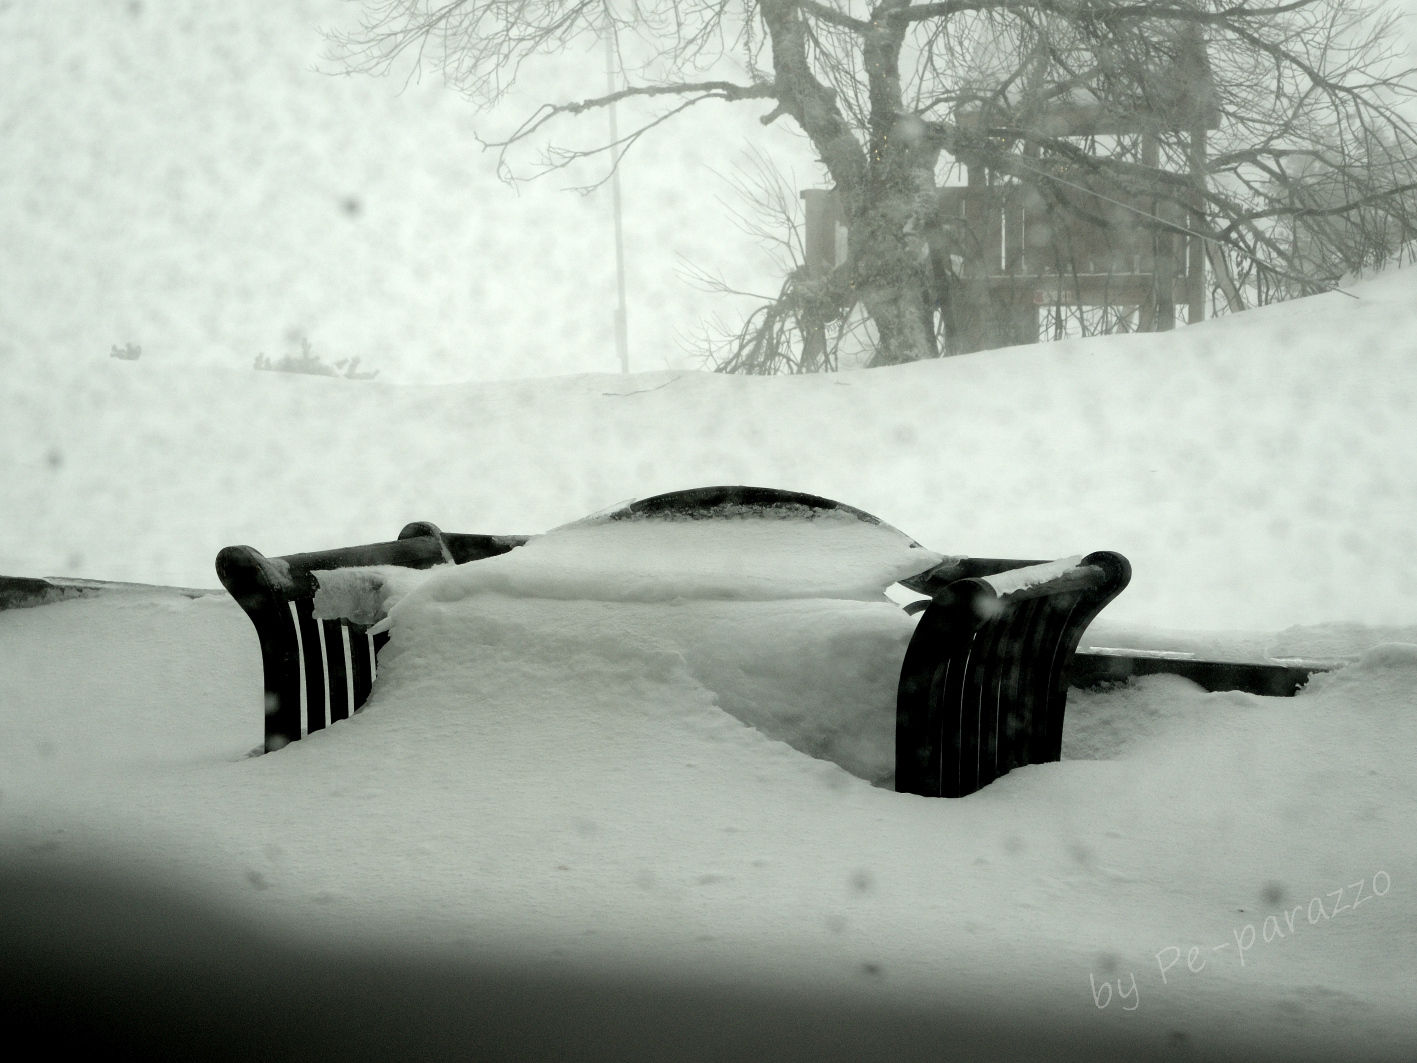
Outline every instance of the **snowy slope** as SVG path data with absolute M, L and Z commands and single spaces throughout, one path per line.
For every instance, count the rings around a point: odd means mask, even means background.
M 1048 559 L 1102 548 L 1120 550 L 1134 562 L 1135 581 L 1108 616 L 1162 627 L 1280 629 L 1299 623 L 1417 623 L 1413 410 L 1417 408 L 1417 362 L 1413 356 L 1417 272 L 1399 271 L 1355 287 L 1359 299 L 1332 294 L 1156 336 L 1115 337 L 1016 349 L 886 370 L 808 378 L 738 379 L 695 373 L 568 377 L 544 381 L 422 388 L 98 358 L 69 367 L 41 357 L 17 359 L 4 382 L 0 443 L 15 473 L 0 480 L 0 570 L 16 575 L 73 575 L 197 586 L 213 585 L 212 560 L 222 545 L 246 542 L 272 554 L 390 539 L 409 520 L 426 519 L 455 532 L 536 533 L 630 497 L 715 483 L 755 483 L 823 494 L 874 513 L 935 551 Z

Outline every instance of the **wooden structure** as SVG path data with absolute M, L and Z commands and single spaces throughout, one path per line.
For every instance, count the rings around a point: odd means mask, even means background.
M 1198 194 L 1190 205 L 1157 196 L 1121 193 L 1081 167 L 1049 173 L 1059 178 L 1043 189 L 1011 179 L 998 180 L 982 166 L 967 166 L 967 185 L 940 190 L 939 227 L 930 234 L 936 277 L 946 280 L 939 297 L 947 334 L 954 332 L 958 351 L 1037 341 L 1043 307 L 1100 307 L 1135 316 L 1128 331 L 1168 330 L 1175 326 L 1177 304 L 1186 306 L 1188 324 L 1204 318 L 1206 289 L 1206 249 L 1201 237 L 1156 230 L 1158 221 L 1198 233 L 1202 205 Z M 1140 137 L 1143 165 L 1159 166 L 1158 128 L 1145 126 L 1143 116 L 1112 116 L 1093 105 L 1050 111 L 1039 132 L 1051 137 Z M 1207 131 L 1219 125 L 1214 113 L 1192 112 L 1187 133 L 1190 168 L 1198 187 L 1204 173 Z M 1025 146 L 1024 160 L 1039 157 Z M 961 116 L 961 124 L 967 125 L 978 116 Z
M 1171 197 L 1119 193 L 1086 168 L 1048 169 L 1054 180 L 1037 186 L 991 173 L 982 165 L 966 165 L 967 185 L 939 189 L 935 224 L 928 231 L 936 304 L 944 322 L 947 349 L 954 353 L 1038 341 L 1043 308 L 1099 307 L 1114 310 L 1128 332 L 1173 329 L 1178 305 L 1186 306 L 1188 323 L 1203 319 L 1207 289 L 1205 264 L 1214 253 L 1199 236 L 1157 230 L 1157 221 L 1198 233 L 1202 198 L 1179 204 Z M 1140 138 L 1142 165 L 1158 167 L 1160 133 L 1185 133 L 1189 170 L 1199 193 L 1205 169 L 1207 132 L 1219 126 L 1208 62 L 1198 38 L 1182 46 L 1175 65 L 1154 79 L 1153 93 L 1167 96 L 1149 108 L 1138 103 L 1122 113 L 1084 95 L 1030 117 L 1024 129 L 1045 138 Z M 846 257 L 833 254 L 845 222 L 833 192 L 804 192 L 808 270 L 835 267 Z M 1005 127 L 1022 119 L 1016 114 L 986 115 L 976 110 L 955 115 L 961 128 Z M 1020 163 L 1039 158 L 1037 142 L 1023 137 Z

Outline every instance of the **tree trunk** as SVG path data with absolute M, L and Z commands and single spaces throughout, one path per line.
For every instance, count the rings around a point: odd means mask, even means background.
M 928 218 L 922 216 L 922 200 L 933 210 L 933 175 L 907 172 L 905 176 L 924 194 L 911 194 L 915 189 L 897 188 L 892 195 L 873 197 L 851 227 L 857 293 L 876 330 L 878 344 L 869 366 L 900 364 L 937 356 L 933 305 L 927 293 L 932 289 L 929 245 L 925 235 Z
M 905 114 L 898 59 L 906 28 L 905 21 L 881 19 L 865 33 L 862 55 L 870 99 L 870 137 L 864 195 L 855 229 L 864 236 L 854 251 L 859 295 L 877 330 L 878 346 L 869 366 L 900 364 L 938 356 L 933 308 L 926 294 L 933 288 L 927 233 L 936 226 L 938 206 L 933 170 L 940 150 L 928 140 L 926 126 L 917 116 Z M 877 12 L 908 6 L 909 0 L 883 0 Z
M 879 289 L 864 296 L 863 302 L 878 335 L 878 348 L 868 363 L 868 367 L 898 364 L 937 356 L 933 330 L 933 311 L 926 305 L 923 290 L 903 287 Z
M 762 0 L 763 21 L 770 37 L 780 111 L 791 116 L 812 141 L 814 149 L 832 177 L 849 218 L 854 291 L 877 329 L 878 348 L 869 365 L 897 364 L 936 356 L 928 242 L 924 235 L 933 223 L 935 210 L 934 163 L 940 148 L 926 143 L 924 122 L 903 112 L 898 58 L 907 22 L 882 18 L 865 31 L 862 50 L 870 100 L 869 144 L 864 152 L 841 112 L 833 92 L 811 73 L 804 22 L 791 0 Z M 885 0 L 877 10 L 907 6 L 910 0 Z

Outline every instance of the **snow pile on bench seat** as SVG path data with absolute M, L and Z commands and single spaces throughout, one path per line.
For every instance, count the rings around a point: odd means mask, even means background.
M 707 520 L 640 519 L 566 525 L 503 555 L 439 571 L 417 591 L 444 603 L 493 592 L 519 598 L 636 602 L 665 602 L 677 600 L 731 600 L 838 599 L 879 602 L 890 584 L 939 564 L 943 556 L 918 546 L 894 529 L 860 520 L 853 514 L 826 512 L 808 519 L 765 516 Z
M 355 567 L 312 572 L 319 585 L 312 604 L 315 619 L 346 619 L 368 627 L 385 618 L 390 608 L 415 588 L 425 582 L 438 569 L 421 570 L 392 565 Z
M 848 515 L 827 513 L 805 519 L 767 515 L 708 520 L 644 519 L 579 522 L 554 531 L 502 556 L 413 575 L 412 585 L 373 630 L 391 630 L 393 640 L 381 657 L 381 677 L 400 675 L 404 654 L 417 661 L 484 658 L 498 647 L 517 647 L 519 682 L 541 689 L 563 682 L 567 661 L 584 682 L 608 675 L 636 690 L 671 683 L 773 738 L 882 786 L 893 780 L 896 686 L 915 620 L 883 598 L 888 584 L 937 564 L 940 558 L 895 531 Z M 375 570 L 346 570 L 330 583 L 330 602 L 345 593 L 365 616 L 376 598 L 391 602 L 398 587 Z M 424 679 L 456 685 L 460 669 Z M 567 711 L 575 711 L 576 698 L 568 690 Z M 481 692 L 464 688 L 463 696 L 476 700 Z
M 409 690 L 462 706 L 473 717 L 530 700 L 558 707 L 545 725 L 554 729 L 588 714 L 638 712 L 633 706 L 652 703 L 673 714 L 692 710 L 718 728 L 741 729 L 740 723 L 814 758 L 835 763 L 857 777 L 889 789 L 894 779 L 895 700 L 900 668 L 916 619 L 891 604 L 822 599 L 741 602 L 684 600 L 676 603 L 573 601 L 479 595 L 452 602 L 442 602 L 413 594 L 396 609 L 390 644 L 379 654 L 380 671 L 370 703 L 403 710 Z

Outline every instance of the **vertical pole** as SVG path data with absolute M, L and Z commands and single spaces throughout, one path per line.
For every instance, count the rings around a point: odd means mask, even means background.
M 618 301 L 615 313 L 615 332 L 616 346 L 622 373 L 629 373 L 625 264 L 623 240 L 621 191 L 618 165 L 620 157 L 619 147 L 614 146 L 619 139 L 615 104 L 611 102 L 608 109 L 611 145 L 611 176 Z M 612 26 L 607 23 L 606 42 L 606 59 L 607 93 L 614 93 L 617 89 L 614 64 L 615 38 Z
M 1148 331 L 1160 331 L 1173 329 L 1175 322 L 1175 242 L 1172 232 L 1155 232 L 1153 238 L 1152 286 L 1150 324 Z M 1145 133 L 1143 139 L 1143 164 L 1154 169 L 1159 168 L 1159 142 L 1153 134 Z M 1161 203 L 1153 197 L 1150 202 L 1153 217 L 1159 217 Z M 1167 214 L 1172 214 L 1168 204 Z
M 1199 322 L 1204 317 L 1206 289 L 1205 278 L 1205 251 L 1202 239 L 1196 236 L 1190 236 L 1188 246 L 1187 280 L 1188 284 L 1188 324 Z M 1206 180 L 1207 132 L 1204 123 L 1198 121 L 1189 136 L 1190 145 L 1191 169 L 1197 186 L 1196 209 L 1189 220 L 1189 225 L 1193 232 L 1200 231 L 1204 218 L 1203 212 L 1205 208 L 1203 195 Z
M 800 191 L 800 197 L 805 203 L 804 262 L 809 279 L 813 281 L 823 281 L 836 265 L 836 195 L 834 191 L 814 189 Z M 805 373 L 826 369 L 826 331 L 824 322 L 817 320 L 801 321 L 803 332 L 803 351 L 799 371 Z
M 1034 256 L 1030 256 L 1028 227 L 1035 219 L 1031 217 L 1031 208 L 1037 205 L 1039 198 L 1037 193 L 1025 187 L 1015 192 L 1018 204 L 1016 214 L 1018 228 L 1017 245 L 1018 262 L 1015 271 L 1020 274 L 1040 273 Z M 1041 281 L 1037 276 L 1029 280 L 1026 276 L 1021 286 L 1025 302 L 1020 312 L 1019 325 L 1021 332 L 1019 342 L 1035 344 L 1039 342 L 1040 328 L 1040 305 L 1035 294 Z M 1036 169 L 1041 156 L 1040 147 L 1036 140 L 1030 139 L 1024 142 L 1023 154 L 1032 161 Z
M 965 261 L 963 284 L 966 310 L 961 324 L 960 353 L 969 353 L 990 348 L 991 331 L 989 263 L 998 261 L 999 245 L 989 245 L 990 228 L 990 201 L 986 169 L 981 163 L 966 164 L 967 186 L 963 197 L 964 211 L 964 237 L 961 248 Z

